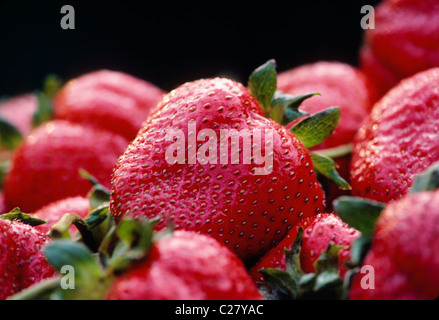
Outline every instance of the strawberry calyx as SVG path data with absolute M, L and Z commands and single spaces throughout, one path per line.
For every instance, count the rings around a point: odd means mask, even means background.
M 34 128 L 38 126 L 43 123 L 53 119 L 54 117 L 53 100 L 56 94 L 61 87 L 62 83 L 61 79 L 55 74 L 48 74 L 45 78 L 43 84 L 43 88 L 35 93 L 37 97 L 38 105 L 37 109 L 32 116 L 32 127 Z
M 321 143 L 334 131 L 338 124 L 340 116 L 340 109 L 337 107 L 332 107 L 311 115 L 299 109 L 302 102 L 311 97 L 317 95 L 321 95 L 318 93 L 310 93 L 297 96 L 288 95 L 277 90 L 277 81 L 276 62 L 272 59 L 267 62 L 253 71 L 249 78 L 248 87 L 251 93 L 259 102 L 266 116 L 284 126 L 294 121 L 298 121 L 289 129 L 303 144 L 305 148 L 311 148 Z M 334 182 L 340 189 L 347 190 L 351 189 L 349 183 L 341 177 L 337 171 L 338 166 L 331 158 L 331 153 L 326 154 L 323 152 L 310 152 L 316 171 Z M 347 148 L 343 148 L 344 153 L 351 151 Z
M 10 212 L 6 213 L 0 215 L 0 219 L 4 219 L 13 221 L 17 221 L 32 226 L 37 226 L 42 224 L 47 223 L 47 221 L 39 218 L 37 218 L 30 214 L 24 213 L 19 207 L 12 209 Z
M 303 237 L 303 228 L 299 227 L 297 235 L 290 249 L 285 249 L 285 270 L 274 268 L 262 268 L 259 272 L 264 276 L 265 282 L 260 284 L 260 292 L 268 299 L 308 300 L 325 299 L 342 299 L 345 294 L 345 290 L 344 283 L 339 274 L 338 254 L 342 246 L 338 246 L 331 244 L 326 249 L 314 263 L 315 273 L 305 273 L 301 267 L 300 256 Z

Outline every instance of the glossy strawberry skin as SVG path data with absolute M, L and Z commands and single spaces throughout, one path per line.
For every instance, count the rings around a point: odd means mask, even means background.
M 4 181 L 4 194 L 7 211 L 19 206 L 24 212 L 32 212 L 51 202 L 71 196 L 81 195 L 85 196 L 91 187 L 91 183 L 79 175 L 78 171 L 81 167 L 97 178 L 100 183 L 110 189 L 111 184 L 111 174 L 114 164 L 129 142 L 122 137 L 112 133 L 60 120 L 55 120 L 44 124 L 35 129 L 14 152 L 11 167 Z
M 305 219 L 292 228 L 281 242 L 265 254 L 260 259 L 248 272 L 256 282 L 264 282 L 263 276 L 258 271 L 263 268 L 276 268 L 285 270 L 285 249 L 290 249 L 297 235 L 300 226 L 304 230 L 300 258 L 301 267 L 305 273 L 311 273 L 315 272 L 314 263 L 327 248 L 331 244 L 342 246 L 339 252 L 339 260 L 340 276 L 343 278 L 347 270 L 345 263 L 349 261 L 350 247 L 353 241 L 360 236 L 360 232 L 344 223 L 338 216 L 332 213 L 322 213 L 315 216 Z
M 349 299 L 380 300 L 389 300 L 436 299 L 439 295 L 439 255 L 437 254 L 439 246 L 439 191 L 429 192 L 424 192 L 408 195 L 402 199 L 390 203 L 381 214 L 378 220 L 372 240 L 372 245 L 363 262 L 363 266 L 373 267 L 373 274 L 366 272 L 357 274 L 354 278 L 350 292 Z M 364 276 L 373 277 L 374 289 L 367 289 L 367 286 L 362 285 L 362 280 Z M 366 284 L 370 284 L 369 280 L 364 280 Z
M 129 140 L 133 139 L 153 107 L 154 107 L 164 94 L 162 90 L 150 83 L 125 73 L 108 70 L 98 70 L 80 76 L 71 80 L 63 87 L 59 91 L 54 100 L 55 118 L 93 126 L 111 131 L 123 136 Z
M 414 177 L 430 165 L 439 160 L 439 139 L 437 138 L 439 130 L 439 68 L 434 68 L 420 73 L 403 81 L 397 86 L 386 94 L 380 101 L 375 104 L 370 116 L 359 131 L 355 139 L 350 172 L 351 178 L 352 194 L 373 199 L 379 201 L 388 202 L 401 197 L 406 194 L 413 181 Z
M 107 300 L 258 300 L 263 299 L 247 272 L 242 262 L 226 247 L 210 237 L 187 231 L 175 231 L 173 235 L 158 241 L 154 243 L 146 259 L 142 261 L 116 279 L 107 296 Z
M 439 2 L 436 0 L 419 1 L 415 0 L 401 0 L 395 1 L 389 0 L 385 0 L 376 7 L 375 14 L 375 29 L 366 29 L 365 36 L 365 46 L 370 49 L 379 65 L 383 66 L 387 74 L 391 74 L 399 80 L 407 77 L 419 72 L 430 68 L 439 66 Z M 373 78 L 374 81 L 382 81 L 378 78 Z M 366 70 L 367 65 L 361 68 Z
M 163 217 L 156 227 L 163 228 L 171 221 L 175 227 L 207 234 L 226 244 L 243 259 L 259 254 L 281 239 L 292 225 L 301 219 L 323 211 L 324 195 L 316 179 L 311 159 L 300 141 L 278 124 L 262 116 L 262 110 L 256 101 L 242 85 L 227 79 L 205 79 L 182 85 L 164 98 L 149 118 L 137 137 L 129 146 L 116 165 L 114 173 L 111 202 L 111 211 L 116 221 L 122 216 L 134 216 Z M 267 175 L 254 175 L 254 164 L 243 164 L 242 155 L 238 164 L 221 164 L 220 153 L 220 130 L 232 128 L 238 130 L 273 129 L 273 171 Z M 194 164 L 168 164 L 165 160 L 165 150 L 172 142 L 164 140 L 167 130 L 180 128 L 188 138 L 188 122 L 194 119 L 199 133 L 201 129 L 212 129 L 216 133 L 218 150 L 217 164 L 202 164 L 198 161 Z M 229 142 L 228 153 L 231 147 Z
M 55 275 L 54 269 L 48 264 L 42 251 L 43 247 L 51 240 L 32 227 L 18 222 L 0 219 L 0 300 L 3 300 L 25 288 L 44 279 Z
M 69 213 L 73 213 L 77 215 L 82 218 L 84 218 L 88 215 L 90 208 L 90 203 L 88 198 L 81 196 L 73 196 L 75 197 L 70 197 L 53 202 L 46 205 L 34 212 L 33 216 L 37 218 L 42 219 L 48 222 L 34 227 L 37 228 L 36 229 L 45 234 L 46 234 L 55 223 L 61 219 L 64 214 Z M 77 232 L 76 227 L 72 226 L 69 230 L 71 235 L 74 236 Z

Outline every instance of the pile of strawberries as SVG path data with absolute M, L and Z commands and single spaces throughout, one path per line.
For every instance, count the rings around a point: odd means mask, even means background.
M 439 101 L 439 1 L 386 0 L 376 7 L 375 28 L 366 30 L 358 67 L 335 61 L 319 61 L 277 73 L 274 59 L 254 70 L 246 84 L 220 77 L 190 81 L 166 93 L 155 85 L 122 72 L 103 70 L 90 72 L 64 83 L 50 75 L 39 92 L 9 99 L 0 104 L 1 161 L 0 242 L 0 299 L 245 300 L 278 299 L 434 299 L 439 296 Z

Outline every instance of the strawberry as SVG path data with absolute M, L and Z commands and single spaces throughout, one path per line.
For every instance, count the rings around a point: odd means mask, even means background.
M 241 84 L 226 78 L 202 79 L 186 83 L 167 94 L 154 110 L 137 136 L 117 162 L 113 175 L 110 208 L 116 222 L 123 217 L 160 217 L 156 229 L 165 228 L 170 222 L 177 228 L 207 234 L 224 243 L 243 259 L 258 255 L 282 239 L 288 230 L 299 221 L 324 210 L 324 194 L 316 178 L 315 171 L 319 167 L 334 168 L 329 159 L 309 154 L 306 148 L 319 143 L 336 127 L 330 118 L 339 116 L 338 109 L 330 109 L 299 122 L 291 131 L 264 116 L 266 110 L 276 114 L 286 110 L 288 115 L 300 113 L 295 107 L 283 109 L 285 100 L 295 105 L 298 99 L 276 95 L 276 77 L 274 62 L 270 61 L 254 72 L 250 78 L 248 90 Z M 254 149 L 260 148 L 263 159 L 254 152 L 252 158 L 247 158 L 251 144 L 237 141 L 229 144 L 226 135 L 230 128 L 241 134 L 241 139 L 252 137 Z M 325 130 L 304 128 L 308 125 L 318 123 L 320 118 L 325 118 Z M 297 136 L 307 141 L 303 143 Z
M 311 97 L 302 103 L 300 109 L 310 114 L 314 114 L 323 110 L 330 106 L 338 106 L 340 110 L 340 119 L 339 124 L 332 134 L 320 144 L 312 148 L 332 155 L 339 168 L 339 173 L 345 180 L 349 180 L 350 146 L 354 137 L 378 96 L 375 89 L 367 77 L 357 68 L 342 62 L 328 61 L 319 61 L 294 68 L 280 73 L 278 77 L 278 90 L 288 94 L 297 95 L 304 92 L 316 92 L 320 94 Z M 320 179 L 326 192 L 327 201 L 329 206 L 335 198 L 343 194 L 348 194 L 350 191 L 343 191 L 336 187 L 326 179 Z M 291 127 L 292 123 L 286 126 Z
M 10 169 L 4 181 L 4 194 L 7 211 L 17 206 L 27 212 L 32 212 L 51 202 L 71 196 L 86 195 L 90 188 L 90 183 L 77 174 L 80 168 L 87 170 L 108 188 L 110 187 L 111 174 L 113 166 L 120 154 L 122 154 L 128 143 L 126 139 L 110 132 L 84 126 L 61 120 L 54 120 L 43 124 L 36 128 L 23 142 L 19 147 L 15 150 Z
M 425 191 L 414 194 L 409 194 L 403 198 L 390 203 L 383 211 L 379 217 L 373 234 L 371 247 L 361 265 L 367 268 L 364 272 L 358 273 L 354 276 L 349 295 L 349 299 L 407 300 L 418 299 L 422 300 L 429 299 L 436 299 L 439 295 L 439 277 L 437 271 L 439 267 L 439 257 L 437 253 L 439 246 L 438 238 L 439 232 L 438 224 L 439 218 L 439 190 L 435 191 Z M 373 290 L 368 286 L 373 284 Z
M 438 137 L 439 119 L 439 67 L 422 72 L 404 80 L 397 86 L 391 90 L 374 106 L 370 116 L 360 129 L 355 139 L 352 156 L 351 173 L 352 194 L 384 202 L 388 202 L 401 197 L 406 194 L 415 176 L 439 159 L 439 141 Z
M 362 69 L 369 74 L 380 72 L 376 75 L 383 75 L 381 70 L 385 70 L 384 74 L 391 75 L 387 79 L 402 79 L 424 70 L 439 66 L 439 2 L 435 0 L 418 1 L 414 0 L 384 0 L 375 9 L 375 29 L 366 29 L 365 36 L 364 51 L 371 51 L 366 53 L 362 63 Z M 395 83 L 391 80 L 386 87 L 381 87 L 384 94 Z M 372 65 L 378 67 L 368 72 L 370 61 L 377 61 Z M 375 77 L 371 79 L 383 83 L 382 78 Z
M 59 91 L 54 100 L 54 104 L 55 118 L 90 125 L 109 130 L 123 136 L 129 140 L 133 139 L 151 110 L 162 97 L 164 93 L 162 90 L 150 83 L 125 73 L 108 70 L 99 70 L 82 75 L 67 82 Z
M 106 299 L 113 300 L 258 300 L 262 298 L 245 269 L 243 264 L 229 249 L 210 237 L 192 232 L 180 230 L 174 233 L 171 237 L 167 237 L 154 243 L 150 250 L 148 257 L 117 278 L 107 294 Z
M 25 288 L 42 280 L 51 277 L 55 275 L 55 271 L 47 262 L 43 253 L 43 249 L 51 240 L 33 227 L 20 222 L 0 219 L 0 300 L 3 300 Z
M 255 281 L 264 281 L 263 277 L 258 271 L 264 268 L 276 268 L 285 270 L 285 249 L 290 250 L 292 245 L 298 234 L 299 228 L 303 228 L 303 235 L 300 256 L 300 263 L 302 270 L 306 273 L 312 273 L 316 271 L 314 266 L 316 261 L 327 248 L 331 244 L 338 246 L 342 246 L 338 253 L 339 272 L 342 278 L 345 276 L 347 269 L 345 265 L 349 260 L 350 247 L 354 240 L 358 238 L 360 234 L 359 231 L 349 226 L 345 223 L 336 215 L 332 213 L 322 213 L 315 216 L 310 217 L 302 221 L 293 227 L 282 241 L 278 245 L 271 249 L 250 269 L 249 273 Z
M 88 198 L 81 196 L 74 196 L 59 200 L 54 202 L 50 203 L 35 211 L 32 215 L 37 218 L 42 219 L 47 221 L 47 223 L 35 226 L 36 229 L 45 234 L 49 232 L 50 228 L 58 221 L 59 221 L 64 214 L 69 213 L 73 213 L 77 215 L 82 218 L 85 218 L 88 214 L 90 210 L 90 203 Z M 76 229 L 73 225 L 70 229 L 71 234 L 73 237 L 76 233 Z

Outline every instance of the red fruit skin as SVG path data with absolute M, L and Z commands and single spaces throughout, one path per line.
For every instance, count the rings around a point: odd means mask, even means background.
M 349 261 L 350 247 L 353 241 L 360 237 L 360 232 L 344 223 L 338 216 L 332 213 L 323 213 L 306 219 L 302 221 L 290 230 L 285 238 L 277 245 L 265 254 L 249 271 L 252 278 L 257 282 L 263 282 L 265 278 L 258 272 L 263 268 L 276 268 L 285 270 L 285 249 L 290 249 L 296 237 L 300 226 L 304 231 L 300 259 L 301 267 L 305 273 L 311 273 L 315 272 L 314 263 L 327 248 L 331 243 L 343 247 L 339 252 L 339 271 L 342 278 L 345 276 L 347 269 L 344 263 Z
M 35 111 L 37 111 L 38 106 L 38 102 L 37 97 L 33 94 L 24 94 L 8 99 L 0 104 L 0 117 L 6 120 L 12 124 L 20 131 L 23 136 L 29 134 L 32 128 L 32 117 Z
M 401 80 L 399 76 L 395 74 L 392 70 L 390 70 L 378 59 L 369 45 L 363 45 L 359 53 L 359 58 L 360 68 L 363 73 L 373 82 L 375 87 L 377 88 L 378 96 L 381 97 L 389 90 L 396 85 Z
M 108 70 L 100 70 L 88 73 L 71 80 L 61 88 L 54 100 L 55 118 L 90 125 L 108 130 L 123 136 L 128 140 L 132 140 L 149 114 L 152 108 L 160 101 L 164 94 L 162 90 L 150 83 L 125 73 Z
M 370 47 L 377 61 L 399 79 L 402 79 L 424 70 L 439 66 L 439 2 L 435 0 L 417 1 L 419 0 L 384 0 L 376 7 L 375 14 L 375 29 L 367 29 L 365 33 L 365 45 Z
M 146 216 L 150 218 L 161 215 L 161 219 L 157 225 L 158 229 L 168 226 L 169 220 L 177 228 L 208 234 L 225 244 L 243 259 L 260 254 L 282 239 L 290 227 L 302 219 L 324 210 L 324 194 L 317 181 L 309 154 L 297 138 L 275 122 L 262 116 L 262 111 L 258 103 L 242 85 L 231 80 L 218 78 L 200 80 L 185 84 L 173 91 L 160 102 L 147 121 L 137 137 L 129 146 L 115 166 L 110 207 L 116 222 L 123 216 L 139 217 Z M 221 164 L 220 153 L 220 130 L 226 128 L 239 130 L 273 129 L 273 171 L 267 175 L 255 175 L 253 169 L 261 165 L 243 164 L 242 155 L 238 164 Z M 198 133 L 203 129 L 213 129 L 217 137 L 217 164 L 202 164 L 198 161 L 194 164 L 168 164 L 165 160 L 165 150 L 174 142 L 164 140 L 167 130 L 180 128 L 188 139 L 188 122 L 193 119 L 196 123 Z M 228 142 L 228 154 L 231 154 L 231 144 Z M 185 147 L 187 156 L 188 142 Z
M 50 241 L 50 239 L 32 227 L 18 222 L 0 219 L 0 300 L 3 300 L 25 288 L 46 278 L 54 276 L 56 272 L 47 262 L 42 250 L 46 244 Z
M 384 202 L 388 202 L 401 197 L 406 194 L 416 175 L 435 162 L 439 160 L 439 68 L 435 68 L 420 73 L 404 80 L 397 86 L 391 90 L 379 101 L 375 105 L 370 116 L 359 131 L 355 139 L 350 172 L 351 178 L 352 194 Z
M 88 214 L 90 210 L 90 203 L 88 198 L 81 196 L 76 196 L 74 197 L 70 197 L 53 202 L 46 205 L 34 212 L 33 216 L 47 221 L 48 222 L 34 227 L 42 233 L 46 234 L 55 223 L 61 219 L 64 214 L 69 213 L 73 213 L 77 215 L 82 218 L 85 218 Z M 69 230 L 72 237 L 73 237 L 77 234 L 77 230 L 75 226 L 72 226 Z
M 317 92 L 322 95 L 311 97 L 303 102 L 300 109 L 310 114 L 314 114 L 330 107 L 336 106 L 340 108 L 340 119 L 337 127 L 332 134 L 325 139 L 322 143 L 311 150 L 319 150 L 332 148 L 351 143 L 368 114 L 374 103 L 379 97 L 376 89 L 365 75 L 359 69 L 348 64 L 334 61 L 319 61 L 304 65 L 282 72 L 278 76 L 278 90 L 288 94 L 295 95 Z M 325 191 L 327 202 L 327 209 L 331 210 L 332 201 L 339 196 L 351 193 L 340 189 L 331 181 L 323 177 L 320 180 Z M 350 155 L 335 159 L 339 174 L 349 183 L 349 173 Z M 287 124 L 287 128 L 291 128 L 295 122 Z
M 381 214 L 378 220 L 372 241 L 372 245 L 363 262 L 363 266 L 373 267 L 374 289 L 362 288 L 362 279 L 366 276 L 372 276 L 369 272 L 355 274 L 349 295 L 349 299 L 380 300 L 436 299 L 439 295 L 439 255 L 437 254 L 439 246 L 439 191 L 429 192 L 424 191 L 414 194 L 410 194 L 402 199 L 390 203 Z M 370 284 L 370 279 L 366 282 Z
M 107 300 L 259 300 L 263 299 L 248 274 L 241 260 L 226 247 L 210 237 L 187 231 L 175 231 L 172 236 L 160 240 L 154 243 L 146 259 L 140 262 L 124 274 L 117 278 L 107 296 Z
M 56 120 L 45 123 L 34 130 L 15 151 L 12 160 L 10 170 L 5 179 L 3 189 L 7 211 L 19 206 L 24 212 L 32 212 L 51 202 L 71 196 L 81 195 L 85 196 L 91 187 L 90 182 L 80 176 L 77 170 L 81 168 L 87 171 L 97 179 L 100 183 L 108 188 L 111 188 L 111 175 L 114 164 L 129 142 L 124 138 L 112 133 L 60 120 Z

